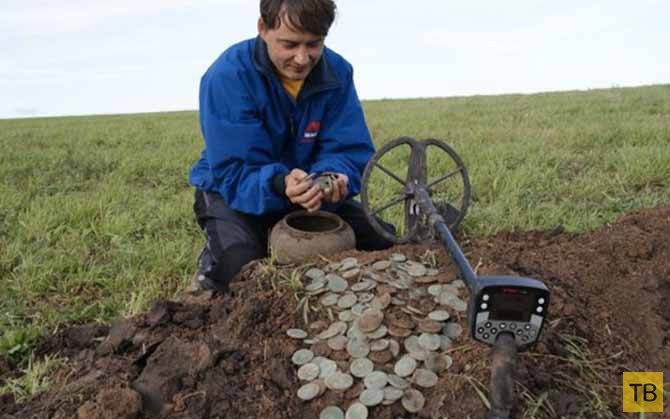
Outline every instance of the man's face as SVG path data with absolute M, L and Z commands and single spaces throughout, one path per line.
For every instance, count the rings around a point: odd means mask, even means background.
M 281 18 L 281 25 L 275 29 L 267 29 L 261 19 L 259 19 L 258 28 L 261 38 L 266 42 L 270 59 L 280 75 L 291 80 L 303 80 L 307 77 L 322 55 L 324 43 L 324 37 L 298 31 L 284 22 Z

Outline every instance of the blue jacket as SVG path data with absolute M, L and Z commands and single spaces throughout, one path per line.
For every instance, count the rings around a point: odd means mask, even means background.
M 275 74 L 264 41 L 259 37 L 236 44 L 227 50 L 214 62 L 201 79 L 200 92 L 200 124 L 205 143 L 200 159 L 191 167 L 189 183 L 202 190 L 219 193 L 230 207 L 244 213 L 259 214 L 289 210 L 292 206 L 283 190 L 283 177 L 294 168 L 299 168 L 308 173 L 328 171 L 343 173 L 349 177 L 349 198 L 360 193 L 361 175 L 374 150 L 363 112 L 353 82 L 353 69 L 349 63 L 330 49 L 325 48 L 322 57 L 307 78 L 296 101 L 288 94 Z

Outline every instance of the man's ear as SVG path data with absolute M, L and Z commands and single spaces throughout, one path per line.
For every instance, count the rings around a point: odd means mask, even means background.
M 258 34 L 263 38 L 266 31 L 266 27 L 264 22 L 263 21 L 262 17 L 259 17 L 257 24 Z

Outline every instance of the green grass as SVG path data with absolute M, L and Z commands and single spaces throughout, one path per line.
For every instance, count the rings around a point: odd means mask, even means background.
M 35 361 L 32 356 L 27 359 L 27 367 L 22 370 L 22 375 L 17 378 L 10 378 L 4 384 L 0 385 L 0 395 L 11 393 L 17 402 L 22 402 L 39 393 L 48 389 L 50 382 L 50 373 L 57 369 L 64 361 L 55 355 L 47 355 L 41 360 Z
M 0 120 L 0 353 L 26 360 L 36 337 L 66 323 L 105 321 L 143 311 L 156 298 L 173 296 L 185 286 L 194 268 L 194 261 L 203 241 L 192 214 L 192 191 L 187 182 L 188 167 L 199 155 L 202 143 L 195 112 L 136 115 Z M 670 85 L 546 94 L 411 100 L 384 100 L 364 103 L 369 125 L 378 147 L 398 136 L 444 139 L 455 148 L 467 165 L 473 188 L 472 206 L 463 228 L 468 235 L 479 236 L 510 230 L 547 229 L 560 224 L 572 231 L 592 230 L 633 209 L 670 203 Z M 445 169 L 438 160 L 430 169 L 438 173 Z M 401 158 L 392 164 L 395 171 L 402 162 Z

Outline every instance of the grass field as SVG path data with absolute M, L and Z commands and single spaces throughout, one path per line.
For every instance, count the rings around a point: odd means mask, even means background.
M 203 240 L 192 215 L 192 191 L 187 182 L 188 167 L 198 157 L 202 144 L 195 111 L 178 113 L 9 120 L 0 121 L 0 352 L 27 362 L 36 338 L 65 324 L 109 320 L 143 311 L 155 298 L 172 296 L 186 286 Z M 374 101 L 364 104 L 370 130 L 378 146 L 398 136 L 444 139 L 458 151 L 469 171 L 473 189 L 472 206 L 464 225 L 465 235 L 480 236 L 508 230 L 546 229 L 561 225 L 574 232 L 594 229 L 633 209 L 670 203 L 670 85 L 529 95 Z

